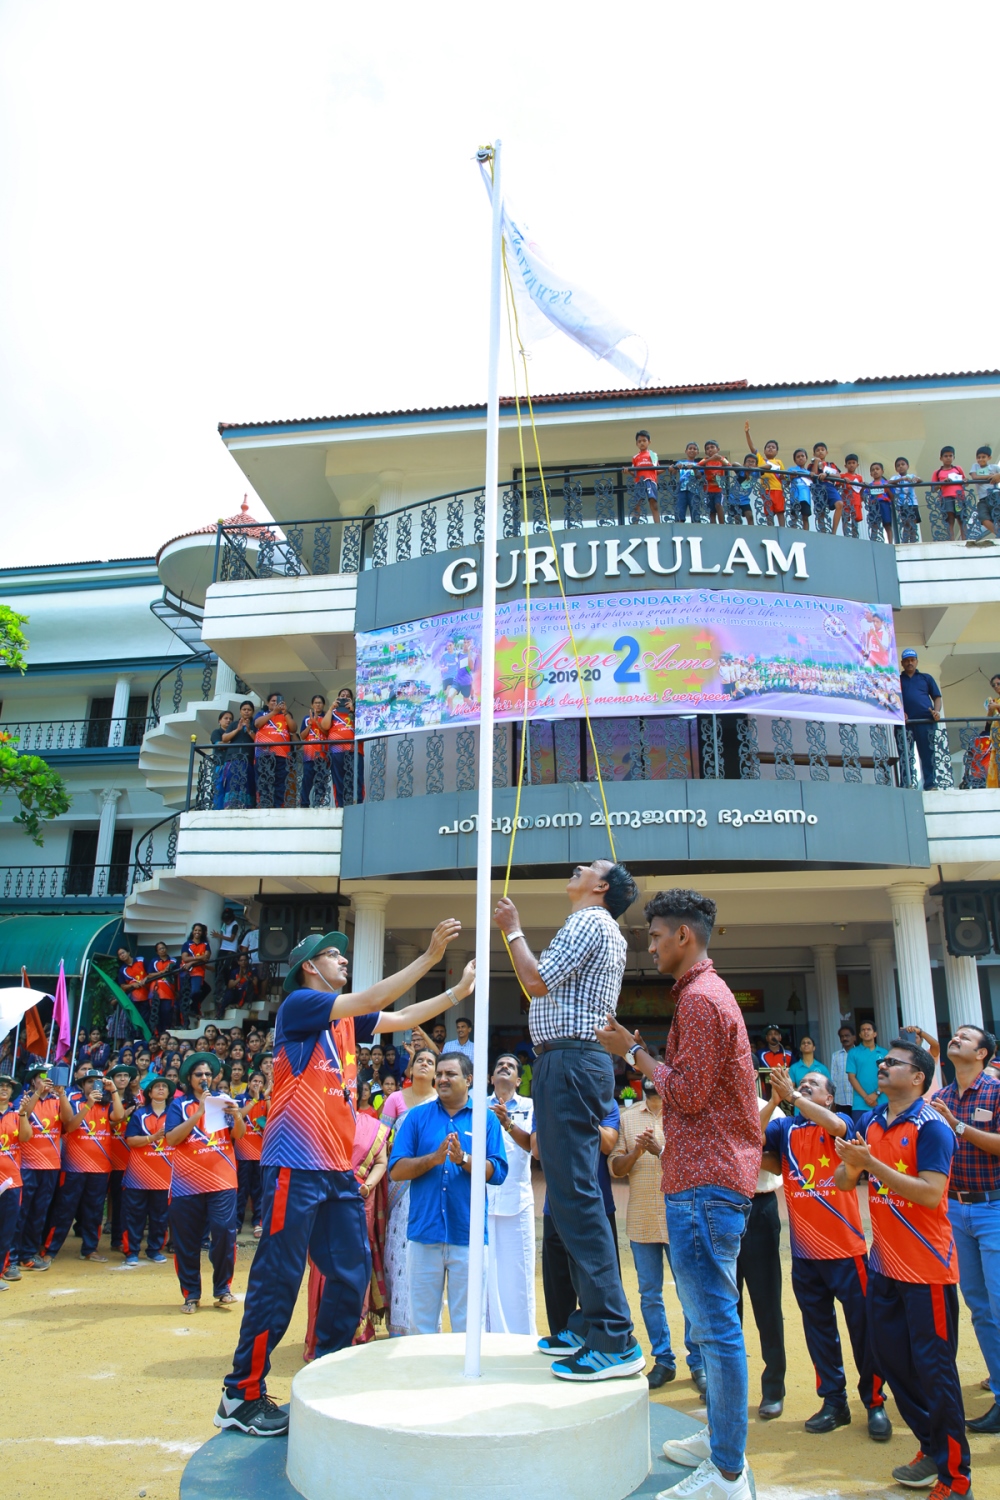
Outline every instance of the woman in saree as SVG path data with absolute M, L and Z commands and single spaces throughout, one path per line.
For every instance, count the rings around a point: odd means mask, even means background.
M 986 780 L 987 788 L 1000 788 L 1000 675 L 996 675 L 990 680 L 991 696 L 986 702 L 987 714 L 987 722 L 984 733 L 989 736 L 990 746 Z
M 357 1114 L 356 1133 L 352 1159 L 354 1172 L 365 1207 L 372 1266 L 369 1288 L 366 1294 L 360 1323 L 352 1341 L 355 1345 L 369 1342 L 375 1339 L 375 1322 L 384 1318 L 387 1304 L 384 1270 L 384 1261 L 387 1209 L 387 1181 L 389 1126 L 367 1114 Z M 310 1361 L 315 1357 L 317 1317 L 326 1279 L 309 1259 L 308 1318 L 303 1359 Z
M 390 1181 L 388 1185 L 388 1224 L 385 1249 L 385 1273 L 388 1296 L 388 1326 L 390 1338 L 407 1334 L 409 1322 L 409 1293 L 407 1239 L 409 1196 L 409 1181 Z M 390 1126 L 394 1130 L 397 1122 L 406 1112 L 436 1097 L 434 1082 L 437 1053 L 430 1047 L 418 1046 L 413 1049 L 410 1069 L 411 1086 L 391 1093 L 385 1101 L 382 1112 L 382 1124 Z

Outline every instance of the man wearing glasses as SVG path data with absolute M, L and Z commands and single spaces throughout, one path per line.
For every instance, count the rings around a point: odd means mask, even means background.
M 594 1381 L 631 1375 L 644 1369 L 645 1357 L 636 1339 L 618 1267 L 617 1254 L 597 1176 L 601 1125 L 613 1104 L 614 1071 L 611 1059 L 596 1038 L 596 1031 L 617 1008 L 628 949 L 617 920 L 638 897 L 637 885 L 624 867 L 609 860 L 576 867 L 566 888 L 572 907 L 567 920 L 538 960 L 527 943 L 515 904 L 502 897 L 494 917 L 505 935 L 517 977 L 530 998 L 529 1029 L 537 1058 L 532 1087 L 538 1149 L 545 1175 L 550 1215 L 572 1263 L 584 1334 L 558 1329 L 538 1342 L 539 1353 L 557 1356 L 552 1374 L 567 1380 Z
M 840 1162 L 833 1180 L 837 1189 L 853 1191 L 863 1171 L 869 1174 L 868 1198 L 873 1236 L 867 1293 L 868 1321 L 874 1363 L 890 1387 L 900 1413 L 918 1440 L 920 1450 L 912 1462 L 893 1469 L 893 1478 L 910 1488 L 934 1484 L 934 1500 L 970 1493 L 970 1458 L 961 1385 L 956 1365 L 958 1326 L 958 1262 L 948 1211 L 947 1190 L 955 1147 L 953 1130 L 924 1099 L 934 1079 L 934 1058 L 920 1046 L 897 1039 L 878 1063 L 877 1087 L 888 1101 L 859 1117 L 855 1139 L 833 1141 Z

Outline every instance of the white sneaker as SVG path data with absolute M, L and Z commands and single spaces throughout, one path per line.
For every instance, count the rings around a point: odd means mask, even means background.
M 745 1468 L 735 1480 L 726 1480 L 710 1460 L 706 1459 L 693 1473 L 676 1485 L 658 1493 L 656 1500 L 753 1500 Z
M 694 1468 L 710 1457 L 711 1449 L 709 1428 L 705 1426 L 687 1438 L 676 1440 L 668 1440 L 663 1443 L 663 1456 L 672 1462 Z

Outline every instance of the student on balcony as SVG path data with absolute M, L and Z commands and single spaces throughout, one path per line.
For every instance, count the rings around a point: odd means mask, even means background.
M 268 698 L 266 706 L 259 711 L 254 718 L 255 743 L 255 767 L 257 783 L 257 806 L 264 808 L 283 807 L 285 799 L 291 741 L 299 739 L 299 734 L 289 714 L 281 693 L 273 692 Z
M 244 808 L 252 805 L 254 792 L 253 755 L 251 748 L 254 744 L 254 704 L 248 700 L 240 704 L 239 717 L 235 723 L 231 712 L 225 710 L 219 717 L 218 726 L 211 736 L 212 743 L 218 747 L 215 753 L 215 770 L 213 784 L 213 809 Z
M 355 700 L 353 691 L 346 687 L 340 690 L 332 711 L 331 725 L 328 736 L 331 743 L 330 762 L 336 806 L 343 807 L 346 801 L 359 804 L 364 801 L 364 771 L 363 744 L 358 742 L 356 763 L 354 758 L 355 736 Z M 355 763 L 357 770 L 357 788 L 353 782 Z
M 327 806 L 332 804 L 327 773 L 329 766 L 329 749 L 328 742 L 334 711 L 331 706 L 328 710 L 325 697 L 317 693 L 311 700 L 310 713 L 303 718 L 300 727 L 300 737 L 302 742 L 303 770 L 299 799 L 300 807 L 310 807 L 312 797 L 316 806 Z

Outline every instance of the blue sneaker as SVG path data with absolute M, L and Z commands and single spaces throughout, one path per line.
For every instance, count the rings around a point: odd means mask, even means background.
M 630 1376 L 643 1371 L 645 1367 L 645 1357 L 639 1345 L 635 1343 L 625 1352 L 613 1353 L 584 1349 L 572 1357 L 558 1360 L 552 1364 L 552 1373 L 560 1379 L 591 1382 Z
M 167 1257 L 160 1252 L 157 1252 L 152 1254 L 148 1254 L 147 1258 L 154 1263 L 164 1263 L 167 1261 Z
M 584 1347 L 583 1339 L 568 1329 L 558 1333 L 549 1335 L 539 1339 L 536 1346 L 536 1352 L 548 1357 L 556 1357 L 564 1355 L 571 1355 Z
M 123 1261 L 123 1268 L 137 1268 L 139 1263 L 138 1257 L 133 1255 L 127 1255 Z

